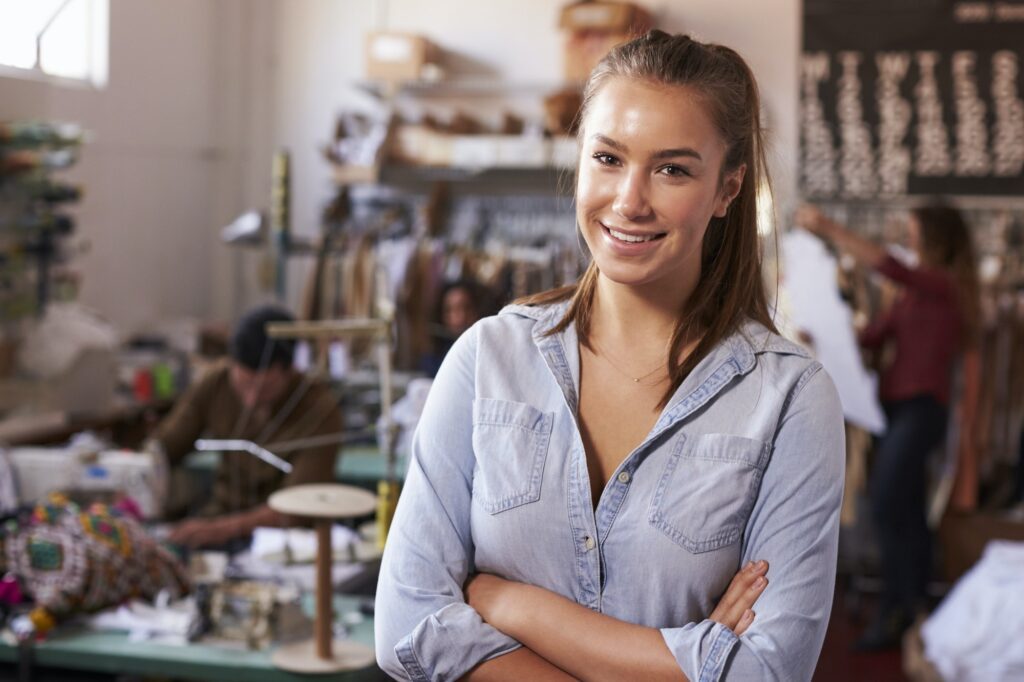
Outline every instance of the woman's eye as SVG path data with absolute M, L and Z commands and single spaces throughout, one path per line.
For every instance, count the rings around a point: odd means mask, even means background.
M 594 158 L 599 164 L 604 165 L 612 165 L 616 164 L 618 160 L 613 156 L 609 154 L 599 152 L 594 154 L 592 158 Z
M 674 165 L 669 165 L 662 168 L 662 172 L 671 177 L 686 177 L 692 175 L 686 168 Z

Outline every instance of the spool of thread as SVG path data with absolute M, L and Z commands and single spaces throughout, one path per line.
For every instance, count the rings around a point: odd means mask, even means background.
M 379 549 L 383 549 L 397 505 L 399 493 L 399 487 L 397 483 L 381 479 L 378 483 L 377 508 L 377 544 Z
M 140 368 L 135 371 L 133 386 L 133 393 L 136 400 L 143 403 L 150 402 L 153 397 L 153 376 L 151 372 L 148 368 Z
M 154 393 L 158 399 L 169 399 L 174 396 L 175 388 L 174 375 L 170 367 L 165 363 L 160 363 L 153 366 L 152 371 L 153 385 Z

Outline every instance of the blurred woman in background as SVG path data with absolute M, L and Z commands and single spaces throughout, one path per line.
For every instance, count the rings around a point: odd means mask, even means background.
M 912 209 L 908 224 L 908 245 L 917 257 L 917 265 L 910 267 L 893 258 L 883 247 L 850 231 L 809 205 L 798 212 L 796 222 L 901 286 L 903 292 L 890 308 L 874 319 L 858 336 L 862 346 L 873 349 L 891 346 L 893 360 L 881 372 L 880 395 L 888 420 L 887 430 L 877 445 L 869 487 L 872 519 L 879 543 L 884 590 L 879 610 L 857 645 L 859 649 L 870 650 L 899 645 L 901 635 L 924 605 L 931 564 L 931 538 L 926 519 L 926 467 L 929 454 L 944 441 L 954 370 L 966 351 L 975 348 L 979 332 L 979 299 L 974 250 L 966 224 L 959 210 L 944 205 Z
M 484 286 L 471 279 L 461 279 L 445 283 L 438 297 L 437 310 L 435 314 L 436 321 L 431 331 L 432 349 L 420 358 L 418 369 L 429 377 L 435 376 L 444 358 L 458 337 L 482 317 L 491 314 L 490 294 Z

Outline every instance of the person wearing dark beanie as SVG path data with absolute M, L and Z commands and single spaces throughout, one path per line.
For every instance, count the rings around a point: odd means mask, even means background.
M 293 464 L 288 475 L 245 452 L 222 452 L 211 496 L 197 513 L 174 527 L 170 540 L 191 547 L 222 547 L 247 538 L 257 526 L 285 526 L 285 519 L 265 504 L 270 494 L 285 486 L 333 481 L 338 445 L 334 444 L 277 452 L 274 445 L 294 440 L 340 433 L 343 425 L 337 399 L 326 385 L 305 380 L 293 367 L 294 341 L 270 338 L 265 331 L 269 323 L 294 321 L 290 312 L 277 306 L 260 306 L 245 313 L 234 329 L 229 346 L 229 357 L 210 370 L 181 397 L 168 417 L 155 430 L 150 445 L 164 453 L 173 466 L 193 450 L 195 441 L 201 437 L 251 440 Z
M 264 305 L 251 310 L 240 319 L 231 337 L 229 349 L 233 360 L 251 370 L 255 370 L 275 365 L 289 368 L 292 364 L 295 346 L 294 341 L 287 339 L 270 339 L 266 332 L 266 324 L 278 322 L 292 322 L 295 318 L 288 310 L 272 305 Z

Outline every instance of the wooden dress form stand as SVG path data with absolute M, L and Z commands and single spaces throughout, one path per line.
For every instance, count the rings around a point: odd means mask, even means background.
M 333 615 L 332 558 L 331 528 L 334 520 L 364 516 L 376 510 L 377 501 L 374 495 L 360 488 L 338 484 L 310 484 L 290 487 L 279 491 L 270 496 L 268 503 L 271 508 L 285 515 L 313 519 L 317 538 L 316 571 L 316 605 L 313 640 L 282 646 L 273 651 L 272 662 L 276 667 L 295 673 L 329 673 L 363 668 L 375 663 L 375 653 L 370 647 L 347 640 L 334 640 L 332 635 Z

